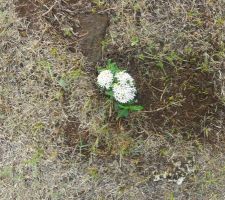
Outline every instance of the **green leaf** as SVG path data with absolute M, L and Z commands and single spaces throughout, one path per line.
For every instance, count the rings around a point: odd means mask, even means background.
M 144 107 L 140 105 L 125 104 L 118 104 L 119 109 L 126 109 L 132 111 L 139 111 L 144 109 Z
M 106 67 L 106 68 L 111 71 L 111 72 L 115 74 L 116 73 L 120 71 L 121 71 L 117 65 L 117 64 L 113 62 L 110 60 L 109 59 Z
M 118 114 L 118 118 L 124 118 L 128 117 L 129 113 L 130 112 L 126 109 L 122 109 L 124 110 L 119 110 Z
M 113 91 L 112 90 L 108 90 L 104 92 L 106 93 L 105 94 L 111 97 L 113 97 Z
M 116 63 L 115 63 L 110 60 L 108 60 L 107 65 L 104 67 L 97 67 L 97 70 L 100 74 L 100 72 L 105 70 L 109 70 L 114 74 L 123 70 L 120 70 Z
M 130 111 L 140 111 L 144 109 L 144 107 L 139 105 L 130 105 L 129 107 Z
M 129 109 L 129 105 L 123 104 L 118 103 L 118 107 L 121 109 Z

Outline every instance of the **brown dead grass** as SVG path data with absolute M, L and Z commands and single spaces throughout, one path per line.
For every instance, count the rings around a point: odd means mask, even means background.
M 224 39 L 224 1 L 168 1 L 92 1 L 63 1 L 55 4 L 56 1 L 32 1 L 34 12 L 28 12 L 21 3 L 2 0 L 0 4 L 0 76 L 0 199 L 147 199 L 224 199 L 225 194 L 224 153 L 224 99 L 223 95 Z M 103 53 L 98 63 L 103 65 L 108 58 L 112 58 L 121 66 L 127 69 L 136 78 L 140 102 L 146 107 L 144 112 L 134 113 L 126 120 L 116 121 L 109 102 L 99 94 L 95 84 L 96 70 L 82 54 L 77 45 L 79 39 L 76 35 L 68 36 L 63 35 L 63 27 L 75 26 L 76 17 L 70 15 L 71 10 L 81 13 L 109 14 L 110 24 L 106 38 L 102 43 Z M 170 172 L 175 179 L 176 168 L 173 163 L 180 162 L 183 167 L 189 160 L 193 160 L 195 172 L 185 175 L 185 180 L 180 187 L 168 177 L 158 182 L 153 182 L 154 174 Z M 18 6 L 22 7 L 24 11 L 18 16 Z

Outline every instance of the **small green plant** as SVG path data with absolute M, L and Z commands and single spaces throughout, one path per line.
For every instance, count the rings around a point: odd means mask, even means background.
M 136 100 L 136 95 L 137 91 L 135 86 L 134 79 L 125 71 L 119 68 L 116 63 L 112 62 L 109 60 L 106 66 L 107 67 L 101 68 L 99 70 L 99 74 L 97 79 L 97 83 L 109 98 L 109 99 L 113 101 L 115 106 L 114 106 L 118 114 L 118 118 L 121 118 L 128 117 L 129 113 L 135 111 L 139 111 L 143 109 L 143 106 L 139 105 L 136 105 L 137 99 Z
M 65 37 L 72 37 L 73 35 L 73 28 L 71 27 L 67 27 L 63 29 L 63 33 Z
M 143 106 L 139 105 L 126 104 L 116 103 L 116 109 L 118 112 L 118 117 L 128 117 L 129 113 L 130 112 L 139 111 L 143 109 Z
M 92 177 L 94 179 L 98 179 L 99 177 L 99 170 L 95 167 L 91 167 L 89 168 L 88 169 L 88 175 Z
M 36 166 L 42 159 L 44 155 L 44 150 L 42 149 L 37 149 L 37 151 L 33 154 L 31 158 L 25 161 L 24 163 L 30 166 Z
M 140 41 L 138 37 L 137 36 L 133 36 L 131 39 L 131 46 L 137 46 L 138 45 Z

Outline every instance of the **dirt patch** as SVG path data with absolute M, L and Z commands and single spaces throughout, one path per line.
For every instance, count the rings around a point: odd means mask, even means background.
M 176 133 L 178 130 L 183 132 L 184 134 L 198 135 L 203 133 L 204 128 L 207 128 L 211 121 L 218 117 L 218 111 L 221 107 L 220 102 L 214 90 L 213 73 L 209 72 L 203 72 L 192 67 L 189 67 L 177 69 L 169 67 L 163 71 L 154 67 L 156 66 L 141 67 L 137 64 L 132 64 L 129 69 L 129 70 L 135 78 L 138 88 L 139 93 L 138 96 L 140 104 L 144 105 L 146 115 L 148 116 L 149 128 L 154 131 L 160 132 L 168 130 L 172 133 Z
M 18 0 L 16 3 L 16 12 L 17 12 L 19 17 L 25 17 L 29 18 L 34 16 L 33 15 L 37 10 L 39 8 L 38 6 L 38 2 L 34 0 L 35 1 L 23 0 Z
M 101 58 L 102 54 L 102 47 L 101 43 L 103 40 L 105 36 L 107 27 L 108 27 L 109 23 L 109 19 L 107 15 L 93 14 L 89 14 L 87 15 L 82 15 L 78 17 L 79 20 L 81 25 L 79 33 L 84 36 L 82 38 L 79 43 L 81 48 L 84 55 L 87 56 L 88 60 L 92 62 L 96 62 Z
M 39 29 L 39 25 L 35 26 L 38 21 L 43 20 L 47 22 L 51 26 L 52 30 L 46 31 L 50 33 L 53 31 L 60 35 L 62 39 L 68 45 L 68 49 L 75 52 L 75 48 L 80 48 L 82 52 L 87 58 L 89 62 L 96 62 L 101 59 L 102 51 L 102 47 L 101 43 L 104 39 L 106 32 L 106 30 L 109 25 L 109 17 L 105 14 L 92 14 L 84 5 L 82 10 L 80 6 L 82 4 L 75 1 L 66 1 L 61 3 L 57 3 L 47 0 L 46 0 L 41 3 L 37 1 L 33 1 L 19 0 L 16 4 L 16 10 L 19 17 L 25 18 L 31 23 L 29 28 L 34 29 Z
M 76 52 L 75 48 L 79 48 L 83 54 L 83 55 L 87 57 L 88 61 L 96 63 L 101 58 L 102 54 L 102 46 L 101 44 L 106 34 L 106 30 L 109 24 L 109 17 L 105 14 L 92 14 L 88 13 L 84 14 L 78 14 L 72 17 L 65 13 L 67 17 L 63 18 L 59 24 L 53 17 L 49 16 L 46 17 L 46 20 L 51 23 L 56 32 L 60 34 L 62 38 L 68 42 L 68 46 L 69 50 Z
M 80 124 L 78 120 L 79 119 L 71 118 L 70 117 L 63 127 L 63 131 L 65 135 L 65 143 L 70 146 L 73 147 L 74 147 L 78 144 L 86 144 L 89 136 L 88 131 L 83 131 L 82 133 L 79 128 Z

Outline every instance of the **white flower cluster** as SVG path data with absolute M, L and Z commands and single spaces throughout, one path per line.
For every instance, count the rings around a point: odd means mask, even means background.
M 134 100 L 135 96 L 136 96 L 136 90 L 135 88 L 130 86 L 126 84 L 126 85 L 119 84 L 115 84 L 113 87 L 114 98 L 119 102 L 122 103 L 128 103 L 130 101 Z
M 115 77 L 121 85 L 127 85 L 134 86 L 134 79 L 127 73 L 123 71 L 119 72 L 115 75 Z
M 103 70 L 99 75 L 97 79 L 97 82 L 99 86 L 103 88 L 108 89 L 112 88 L 113 93 L 115 100 L 121 103 L 127 103 L 133 100 L 134 100 L 137 91 L 134 85 L 134 79 L 126 72 L 122 71 L 115 74 L 115 78 L 110 70 Z
M 109 70 L 103 70 L 98 76 L 97 81 L 98 85 L 103 88 L 105 89 L 109 89 L 112 85 L 113 81 L 113 75 L 111 71 Z

